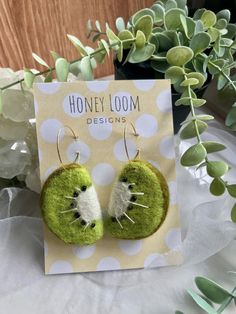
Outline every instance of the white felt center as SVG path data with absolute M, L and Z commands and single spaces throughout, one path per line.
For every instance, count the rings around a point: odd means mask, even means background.
M 111 196 L 108 209 L 108 213 L 109 215 L 114 217 L 118 217 L 122 216 L 124 212 L 126 212 L 128 205 L 129 207 L 129 202 L 131 197 L 131 193 L 129 189 L 128 190 L 129 183 L 120 182 L 116 182 L 114 185 Z
M 85 220 L 86 222 L 90 222 L 94 220 L 101 219 L 101 210 L 96 191 L 93 185 L 92 185 L 85 191 L 81 191 L 77 199 L 77 208 L 78 208 L 81 215 L 81 219 Z

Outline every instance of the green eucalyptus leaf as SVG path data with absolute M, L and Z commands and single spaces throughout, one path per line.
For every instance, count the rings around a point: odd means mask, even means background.
M 200 8 L 202 9 L 198 9 L 194 12 L 193 19 L 196 20 L 200 20 L 203 14 L 206 10 L 205 8 Z
M 150 65 L 151 65 L 152 68 L 158 72 L 156 73 L 160 72 L 158 73 L 166 73 L 166 72 L 170 66 L 167 62 L 168 61 L 162 60 L 152 60 Z
M 58 53 L 54 51 L 50 51 L 50 53 L 53 58 L 53 59 L 55 63 L 57 59 L 61 58 L 61 57 Z
M 181 28 L 182 26 L 181 20 L 180 17 L 181 15 L 185 16 L 185 12 L 182 10 L 178 8 L 173 8 L 175 9 L 170 9 L 165 15 L 165 26 L 167 30 L 177 30 Z
M 217 314 L 217 311 L 200 296 L 198 294 L 191 290 L 187 290 L 190 295 L 197 304 L 205 311 L 209 314 Z
M 213 195 L 217 196 L 221 196 L 220 195 L 224 194 L 225 190 L 226 190 L 224 182 L 219 178 L 214 178 L 210 185 L 210 191 Z
M 184 71 L 183 68 L 176 66 L 172 66 L 166 71 L 165 76 L 166 79 L 171 79 L 171 83 L 173 84 L 179 81 L 180 79 L 181 81 L 184 75 Z
M 116 20 L 116 27 L 119 32 L 123 31 L 124 29 L 125 31 L 125 23 L 123 18 L 122 17 L 118 17 Z
M 211 42 L 215 42 L 220 36 L 220 31 L 217 29 L 213 27 L 212 26 L 209 30 L 208 28 L 208 34 L 209 34 L 211 38 Z
M 195 30 L 194 35 L 204 31 L 204 27 L 202 21 L 201 20 L 197 20 L 196 22 L 195 20 Z
M 182 66 L 192 60 L 193 56 L 193 51 L 189 47 L 181 46 L 177 46 L 179 47 L 174 47 L 170 49 L 167 53 L 167 60 L 170 65 Z
M 181 125 L 187 124 L 188 122 L 196 120 L 207 121 L 214 120 L 214 117 L 210 115 L 197 115 L 194 117 L 190 117 L 186 119 L 186 120 L 181 123 Z
M 235 198 L 236 198 L 236 184 L 232 184 L 234 185 L 227 185 L 227 188 L 228 192 L 230 195 L 231 196 Z
M 226 126 L 232 129 L 234 129 L 234 128 L 236 125 L 236 107 L 232 107 L 227 115 L 225 122 Z
M 136 21 L 134 29 L 135 33 L 139 30 L 143 32 L 147 40 L 148 40 L 152 32 L 153 24 L 153 20 L 150 15 L 145 15 Z
M 34 82 L 35 76 L 36 75 L 32 73 L 29 69 L 25 69 L 24 72 L 24 82 L 27 88 L 31 89 Z
M 185 314 L 181 311 L 175 311 L 175 314 Z
M 188 38 L 191 38 L 195 33 L 196 26 L 196 22 L 191 18 L 190 17 L 186 17 L 186 21 L 188 32 Z
M 222 177 L 229 169 L 228 165 L 225 162 L 221 161 L 209 161 L 207 164 L 207 171 L 208 175 L 214 178 L 217 177 Z
M 231 211 L 231 218 L 234 223 L 236 223 L 236 203 L 235 203 Z M 234 272 L 235 273 L 236 275 L 236 272 Z
M 52 82 L 53 78 L 52 71 L 50 71 L 46 76 L 44 80 L 45 83 L 49 83 Z
M 153 56 L 152 54 L 152 60 L 159 61 L 166 61 L 167 60 L 166 57 L 166 52 L 161 52 L 157 53 L 156 52 Z
M 102 31 L 100 23 L 97 19 L 95 22 L 95 25 L 98 31 L 101 33 Z
M 161 33 L 165 35 L 169 38 L 169 39 L 171 42 L 170 48 L 175 46 L 179 46 L 181 41 L 179 35 L 181 34 L 182 36 L 182 33 L 178 33 L 177 31 L 171 30 L 166 30 Z M 168 50 L 167 48 L 166 50 Z
M 40 57 L 35 53 L 33 51 L 32 55 L 35 60 L 40 64 L 48 68 L 49 68 L 49 65 Z
M 189 37 L 188 32 L 188 28 L 186 19 L 185 15 L 180 15 L 180 20 L 185 34 L 188 39 Z
M 97 52 L 94 56 L 94 57 L 98 63 L 102 64 L 103 63 L 107 53 L 105 44 L 102 40 L 98 43 L 98 47 L 102 49 L 104 49 L 104 50 L 99 52 L 99 53 Z M 80 70 L 80 60 L 79 62 L 79 72 Z
M 215 75 L 219 73 L 221 72 L 219 72 L 223 67 L 224 69 L 225 61 L 224 59 L 217 59 L 219 60 L 210 61 L 208 64 L 208 69 L 211 75 Z
M 171 40 L 166 34 L 162 33 L 157 33 L 156 35 L 155 33 L 155 37 L 158 41 L 159 45 L 159 51 L 167 51 L 174 46 L 173 45 L 173 44 Z
M 80 40 L 73 35 L 71 35 L 67 34 L 67 36 L 68 38 L 77 49 L 81 55 L 82 56 L 87 56 L 87 52 L 84 45 L 82 44 Z
M 138 30 L 136 34 L 136 39 L 135 43 L 137 48 L 142 48 L 144 47 L 146 42 L 146 38 L 144 33 L 142 31 Z
M 221 19 L 226 19 L 228 23 L 229 23 L 231 15 L 231 12 L 227 9 L 226 9 L 219 11 L 216 15 L 218 20 Z
M 222 18 L 223 19 L 218 19 L 216 25 L 215 23 L 215 28 L 220 29 L 221 30 L 226 28 L 228 24 L 227 20 Z
M 132 16 L 131 21 L 134 26 L 135 26 L 138 20 L 143 17 L 148 15 L 149 16 L 153 19 L 151 20 L 154 21 L 155 19 L 155 12 L 152 10 L 148 8 L 144 8 L 146 9 L 143 9 L 137 12 Z
M 149 40 L 149 43 L 153 44 L 155 47 L 155 54 L 159 49 L 159 42 L 157 38 L 156 39 L 156 34 L 153 34 L 153 32 Z
M 175 0 L 167 0 L 165 4 L 165 10 L 166 12 L 170 10 L 170 9 L 177 8 L 177 4 Z
M 209 47 L 211 40 L 211 39 L 210 35 L 204 32 L 199 32 L 191 39 L 190 43 L 190 47 L 193 51 L 195 55 L 196 55 L 203 52 L 204 51 Z
M 117 58 L 119 62 L 122 62 L 123 58 L 123 45 L 121 41 L 119 48 L 119 50 L 117 52 Z
M 93 29 L 92 22 L 90 19 L 87 21 L 86 28 L 87 26 L 87 30 L 91 31 Z
M 228 84 L 228 80 L 225 76 L 221 75 L 219 75 L 217 81 L 217 90 L 221 90 Z
M 208 154 L 211 153 L 217 152 L 226 149 L 226 146 L 220 143 L 219 143 L 212 141 L 206 141 L 202 143 L 203 145 L 206 149 Z
M 155 46 L 152 44 L 147 44 L 142 48 L 138 49 L 136 48 L 129 57 L 129 59 L 128 59 L 130 63 L 139 63 L 147 60 L 150 59 L 153 54 L 155 50 Z
M 56 60 L 55 66 L 57 78 L 59 82 L 66 82 L 69 72 L 69 64 L 66 59 L 62 58 L 60 58 Z
M 205 29 L 209 29 L 209 28 L 214 26 L 216 23 L 217 19 L 215 13 L 209 10 L 205 10 L 207 11 L 204 11 L 201 17 L 201 22 L 202 20 Z
M 122 41 L 123 47 L 125 49 L 130 49 L 133 43 L 134 37 L 132 33 L 128 30 L 124 30 L 122 31 L 118 34 L 118 38 Z M 127 40 L 128 40 L 130 41 L 128 42 L 123 42 Z
M 221 38 L 220 41 L 220 45 L 224 45 L 228 47 L 233 47 L 234 41 L 231 39 L 225 38 Z
M 136 47 L 135 43 L 133 43 L 123 63 L 124 66 L 129 60 L 129 59 L 134 52 L 135 52 L 136 48 Z
M 195 72 L 191 72 L 187 74 L 186 75 L 188 79 L 194 79 L 198 80 L 198 83 L 194 85 L 194 88 L 198 88 L 197 89 L 201 88 L 204 84 L 206 80 L 203 74 Z
M 183 10 L 184 10 L 186 5 L 187 5 L 187 0 L 175 0 L 177 4 L 178 8 L 182 9 Z
M 103 39 L 100 40 L 101 45 L 105 50 L 107 55 L 111 54 L 110 53 L 110 51 L 108 43 Z
M 196 118 L 199 120 L 207 121 L 214 120 L 214 116 L 210 115 L 196 115 Z
M 91 64 L 90 56 L 86 56 L 82 58 L 80 62 L 80 70 L 82 74 L 83 78 L 83 80 L 87 81 L 89 80 L 93 80 L 93 72 Z
M 153 10 L 155 14 L 154 23 L 159 23 L 163 21 L 164 17 L 165 10 L 164 9 L 160 4 L 156 3 L 150 8 Z
M 226 38 L 233 39 L 235 38 L 236 29 L 236 25 L 234 24 L 229 23 L 227 27 L 228 33 L 224 35 Z
M 192 102 L 193 102 L 193 106 L 197 108 L 203 106 L 206 102 L 206 100 L 204 99 L 193 99 Z
M 97 67 L 97 63 L 95 58 L 93 57 L 91 57 L 90 60 L 92 68 L 93 69 L 95 69 Z M 94 49 L 90 47 L 86 46 L 85 48 L 88 55 L 89 56 L 94 53 Z
M 100 53 L 96 53 L 95 58 L 98 63 L 102 64 L 104 61 L 106 57 L 106 54 L 103 52 L 98 52 Z
M 182 82 L 180 85 L 183 87 L 191 86 L 193 85 L 197 85 L 199 84 L 199 80 L 195 78 L 190 78 L 186 79 L 183 81 Z
M 113 49 L 114 50 L 116 51 L 119 50 L 119 46 L 121 41 L 120 41 L 119 37 L 115 35 L 113 31 L 109 28 L 108 28 L 106 32 L 107 36 L 109 40 L 109 43 L 112 45 L 117 43 L 118 44 L 114 46 Z
M 226 291 L 225 289 L 215 282 L 207 278 L 203 277 L 196 277 L 195 280 L 195 282 L 199 290 L 209 299 L 215 303 L 221 304 L 222 303 L 229 297 L 231 296 L 230 292 Z
M 192 121 L 188 123 L 187 126 L 184 127 L 180 133 L 180 138 L 183 139 L 188 139 L 193 138 L 197 136 L 197 133 L 195 127 L 195 123 L 197 126 L 199 134 L 202 134 L 208 127 L 208 126 L 205 122 L 201 121 L 195 121 L 197 122 Z M 203 146 L 205 147 L 204 144 Z
M 206 150 L 203 145 L 199 143 L 192 146 L 182 155 L 181 160 L 181 164 L 186 167 L 198 165 L 200 163 L 204 160 L 207 154 Z

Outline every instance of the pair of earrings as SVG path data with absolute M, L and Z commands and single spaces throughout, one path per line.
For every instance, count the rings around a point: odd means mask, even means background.
M 140 152 L 138 149 L 135 157 L 131 160 L 129 156 L 126 139 L 127 124 L 124 129 L 124 144 L 128 162 L 121 171 L 113 187 L 108 207 L 106 216 L 103 217 L 97 194 L 88 171 L 86 168 L 78 163 L 79 153 L 76 153 L 76 157 L 73 163 L 67 165 L 63 165 L 59 149 L 60 130 L 57 137 L 57 148 L 58 156 L 62 166 L 56 170 L 48 177 L 42 189 L 41 196 L 41 205 L 42 213 L 45 223 L 53 233 L 63 241 L 70 244 L 88 245 L 93 243 L 102 238 L 105 228 L 113 237 L 125 239 L 138 239 L 147 237 L 155 232 L 160 226 L 165 218 L 169 204 L 169 193 L 168 186 L 164 177 L 159 170 L 146 161 L 140 159 Z M 64 126 L 71 131 L 75 140 L 78 138 L 70 127 Z M 131 124 L 136 138 L 138 135 L 133 124 Z

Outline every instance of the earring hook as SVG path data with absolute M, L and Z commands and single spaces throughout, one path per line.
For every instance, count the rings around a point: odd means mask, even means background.
M 60 141 L 60 137 L 62 130 L 66 129 L 66 128 L 70 130 L 73 136 L 74 141 L 75 140 L 78 140 L 78 135 L 77 137 L 73 129 L 69 126 L 65 125 L 65 126 L 59 129 L 57 136 L 57 152 L 60 163 L 63 165 L 63 162 L 61 157 L 59 145 Z M 77 163 L 78 160 L 80 155 L 80 152 L 76 152 L 76 156 L 74 162 L 72 163 Z
M 124 144 L 126 155 L 129 161 L 131 160 L 129 155 L 127 143 L 126 136 L 128 125 L 127 123 L 124 128 L 124 135 L 123 133 Z M 132 128 L 133 130 L 134 136 L 138 138 L 139 134 L 138 134 L 134 125 L 131 121 L 129 124 Z M 137 148 L 137 152 L 134 158 L 133 158 L 134 160 L 138 158 L 139 157 L 140 159 L 140 150 L 141 149 Z

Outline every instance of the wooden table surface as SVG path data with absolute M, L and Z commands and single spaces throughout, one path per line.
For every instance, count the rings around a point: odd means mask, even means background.
M 114 28 L 114 20 L 119 16 L 123 16 L 127 22 L 129 16 L 136 11 L 144 7 L 152 6 L 153 0 L 68 0 L 0 0 L 0 67 L 9 67 L 15 70 L 18 70 L 24 67 L 44 69 L 35 63 L 32 57 L 31 52 L 37 53 L 50 64 L 54 64 L 48 51 L 54 50 L 69 60 L 78 58 L 78 54 L 76 50 L 67 38 L 65 34 L 72 34 L 80 38 L 82 42 L 92 45 L 86 38 L 86 23 L 88 19 L 97 20 L 101 21 L 101 26 L 107 22 Z M 108 75 L 113 73 L 112 56 L 104 65 L 100 66 L 96 72 L 97 77 Z

